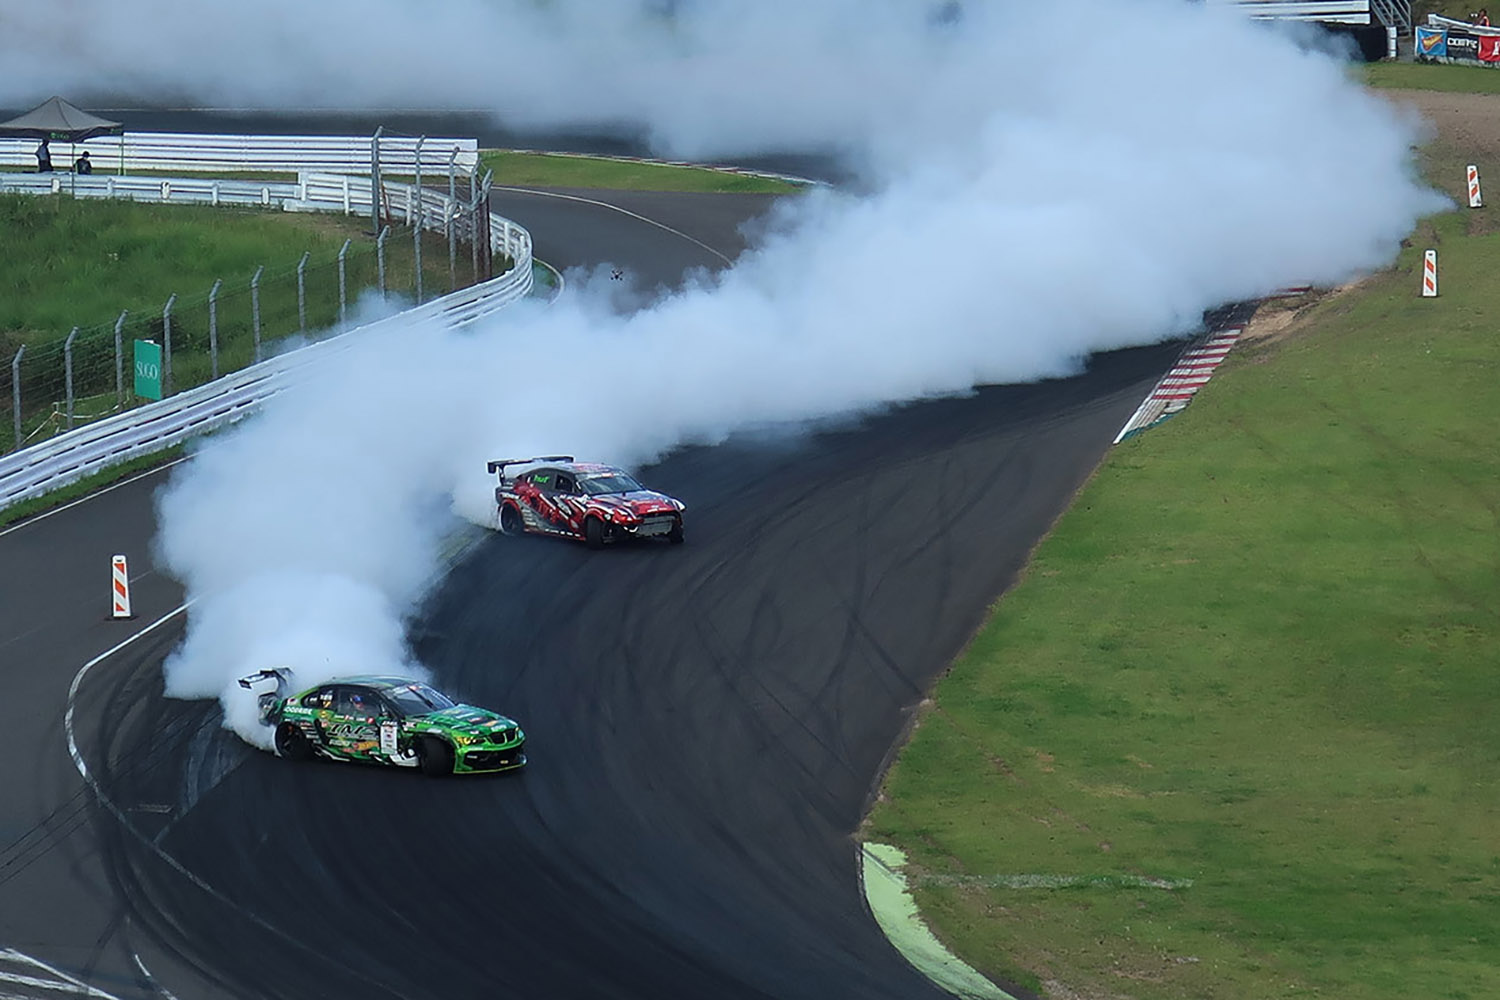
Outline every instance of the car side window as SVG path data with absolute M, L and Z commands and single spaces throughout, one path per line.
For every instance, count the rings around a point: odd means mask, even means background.
M 576 492 L 575 485 L 572 477 L 565 474 L 559 474 L 557 477 L 556 488 L 557 492 L 564 494 L 572 494 Z
M 332 708 L 334 699 L 334 689 L 330 687 L 324 687 L 304 696 L 301 702 L 302 707 L 315 710 L 326 710 Z
M 531 482 L 543 491 L 550 491 L 554 489 L 554 475 L 550 472 L 539 472 L 531 474 Z
M 373 693 L 363 687 L 343 686 L 338 689 L 336 700 L 336 713 L 347 717 L 366 718 L 373 717 L 378 714 Z

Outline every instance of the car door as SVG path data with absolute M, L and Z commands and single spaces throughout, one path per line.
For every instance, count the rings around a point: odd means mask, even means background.
M 558 528 L 581 537 L 583 530 L 583 519 L 587 504 L 582 496 L 575 476 L 571 472 L 561 471 L 556 476 L 552 501 L 559 518 Z
M 559 496 L 558 489 L 559 469 L 540 469 L 528 474 L 528 479 L 534 488 L 528 498 L 543 530 L 551 532 L 565 532 L 569 530 L 566 516 L 558 504 Z
M 327 727 L 329 746 L 339 755 L 353 758 L 368 757 L 379 745 L 379 699 L 369 687 L 345 684 L 336 686 L 332 721 Z
M 334 685 L 325 685 L 301 697 L 299 706 L 309 712 L 311 717 L 312 732 L 308 734 L 315 744 L 330 750 L 329 729 L 333 723 L 335 714 L 336 689 Z

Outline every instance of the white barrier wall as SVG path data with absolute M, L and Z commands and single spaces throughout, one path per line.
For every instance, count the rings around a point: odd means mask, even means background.
M 299 170 L 370 173 L 372 138 L 368 136 L 260 136 L 126 132 L 122 135 L 101 136 L 76 144 L 53 140 L 50 145 L 55 170 L 68 170 L 77 154 L 87 149 L 96 171 L 117 170 L 123 165 L 126 172 L 148 170 L 293 172 Z M 477 138 L 426 137 L 421 141 L 420 158 L 423 174 L 444 174 L 453 156 L 460 172 L 468 175 L 478 164 Z M 381 137 L 380 158 L 383 173 L 412 174 L 417 163 L 418 138 Z M 0 166 L 35 168 L 36 139 L 0 138 Z

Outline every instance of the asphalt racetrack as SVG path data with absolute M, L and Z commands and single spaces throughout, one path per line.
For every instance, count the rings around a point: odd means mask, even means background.
M 1181 347 L 1171 344 L 1097 356 L 1080 377 L 910 405 L 797 433 L 767 432 L 674 454 L 644 477 L 688 502 L 688 543 L 592 551 L 559 541 L 488 536 L 456 564 L 411 625 L 415 646 L 442 689 L 522 720 L 532 763 L 520 774 L 438 781 L 405 771 L 327 764 L 295 765 L 248 748 L 218 728 L 214 704 L 163 699 L 159 664 L 182 635 L 180 614 L 93 666 L 77 685 L 72 731 L 98 794 L 79 777 L 64 731 L 69 689 L 83 664 L 180 605 L 181 588 L 149 570 L 154 475 L 0 536 L 0 719 L 10 752 L 0 775 L 0 996 L 58 996 L 44 981 L 75 979 L 115 997 L 320 997 L 943 998 L 883 938 L 860 893 L 854 831 L 907 719 Z M 665 222 L 667 230 L 596 205 L 510 193 L 495 207 L 533 229 L 539 256 L 559 265 L 619 264 L 647 284 L 673 283 L 687 267 L 714 267 L 741 247 L 732 222 L 765 209 L 766 199 L 738 198 L 734 211 L 697 209 L 694 196 L 631 196 L 630 210 Z M 132 556 L 137 622 L 106 622 L 107 562 L 116 550 Z

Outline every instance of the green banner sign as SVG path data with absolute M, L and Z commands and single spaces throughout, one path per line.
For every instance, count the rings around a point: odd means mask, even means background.
M 134 393 L 137 397 L 155 400 L 162 399 L 162 348 L 156 342 L 148 340 L 134 340 Z

